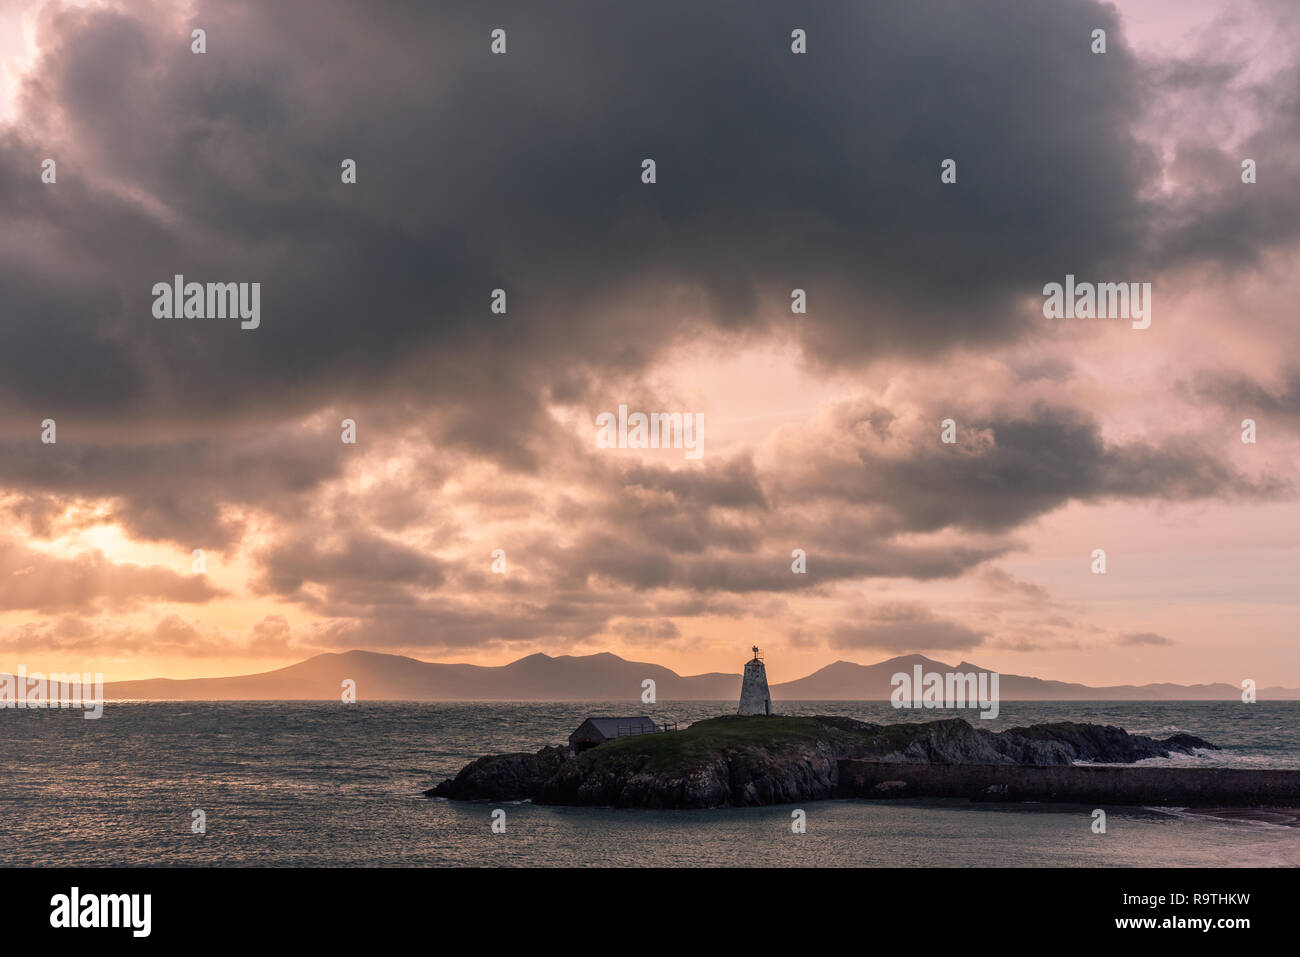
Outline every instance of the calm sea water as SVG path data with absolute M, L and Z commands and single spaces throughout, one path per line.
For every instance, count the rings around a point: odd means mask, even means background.
M 0 863 L 7 865 L 231 865 L 496 866 L 500 865 L 1073 866 L 1300 866 L 1300 829 L 1138 809 L 1109 811 L 1107 835 L 1092 834 L 1090 808 L 1055 805 L 986 805 L 963 801 L 809 802 L 806 834 L 791 834 L 791 807 L 675 812 L 537 807 L 528 803 L 506 804 L 506 833 L 490 832 L 492 806 L 425 799 L 421 792 L 479 755 L 558 744 L 588 714 L 642 713 L 629 705 L 547 704 L 167 702 L 109 704 L 101 720 L 86 720 L 76 711 L 0 711 Z M 1159 737 L 1184 730 L 1226 747 L 1226 751 L 1168 759 L 1183 764 L 1300 768 L 1300 703 L 1005 703 L 992 729 L 1066 719 L 1110 724 Z M 946 713 L 895 711 L 886 703 L 778 702 L 780 713 L 845 715 L 879 723 L 933 719 Z M 649 713 L 688 722 L 732 710 L 731 703 L 661 703 Z M 206 812 L 207 833 L 191 833 L 192 810 Z

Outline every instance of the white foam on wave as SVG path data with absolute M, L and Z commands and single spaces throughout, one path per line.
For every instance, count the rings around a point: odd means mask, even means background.
M 1215 814 L 1215 808 L 1196 810 L 1185 807 L 1154 807 L 1144 806 L 1144 810 L 1160 813 L 1188 821 L 1235 825 L 1240 824 L 1261 827 L 1273 830 L 1282 829 L 1296 830 L 1289 822 L 1292 816 L 1284 811 L 1275 812 L 1276 820 L 1264 820 L 1265 817 L 1271 816 L 1269 808 L 1253 809 L 1260 817 L 1247 817 L 1236 814 L 1231 816 Z M 1223 810 L 1238 810 L 1230 807 Z

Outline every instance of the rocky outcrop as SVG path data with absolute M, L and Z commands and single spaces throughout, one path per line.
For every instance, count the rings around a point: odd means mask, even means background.
M 465 800 L 521 800 L 533 797 L 544 783 L 556 774 L 563 763 L 574 757 L 572 748 L 547 746 L 534 754 L 519 752 L 479 758 L 461 770 L 455 779 L 447 780 L 425 792 L 426 796 L 439 796 Z
M 547 747 L 533 755 L 517 753 L 479 759 L 425 794 L 459 800 L 516 800 L 526 798 L 546 804 L 660 808 L 695 808 L 766 805 L 835 797 L 842 760 L 858 759 L 902 764 L 1067 766 L 1077 761 L 1127 762 L 1214 746 L 1188 734 L 1160 741 L 1112 727 L 1062 722 L 992 733 L 960 719 L 882 726 L 836 717 L 791 718 L 726 716 L 695 723 L 683 731 L 644 735 L 610 742 L 576 755 L 568 748 Z

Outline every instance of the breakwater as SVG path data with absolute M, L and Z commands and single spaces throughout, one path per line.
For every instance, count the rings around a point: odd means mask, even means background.
M 1300 771 L 1214 768 L 1079 766 L 1040 766 L 993 764 L 946 765 L 845 759 L 838 763 L 837 796 L 866 798 L 955 797 L 995 801 L 1029 801 L 1123 805 L 1151 805 L 1193 807 L 1300 807 Z

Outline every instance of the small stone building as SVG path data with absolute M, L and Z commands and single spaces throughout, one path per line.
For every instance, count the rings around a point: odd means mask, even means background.
M 590 716 L 569 736 L 569 744 L 574 750 L 579 752 L 608 741 L 628 736 L 659 732 L 661 730 L 650 718 L 643 716 L 617 717 Z

